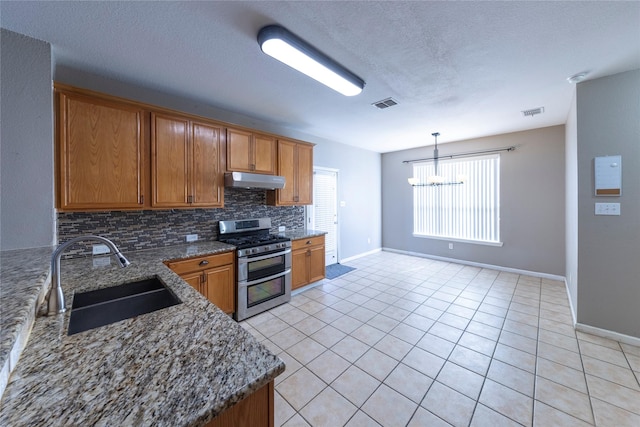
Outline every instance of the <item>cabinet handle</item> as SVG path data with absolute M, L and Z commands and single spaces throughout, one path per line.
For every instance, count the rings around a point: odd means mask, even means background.
M 199 264 L 200 266 L 204 266 L 209 264 L 209 261 L 205 260 L 202 260 Z
M 144 195 L 141 195 L 140 197 L 139 204 L 144 204 Z
M 187 203 L 193 203 L 193 196 L 189 195 L 191 196 L 188 196 L 187 201 Z
M 311 240 L 309 240 L 305 243 L 308 245 L 312 243 Z

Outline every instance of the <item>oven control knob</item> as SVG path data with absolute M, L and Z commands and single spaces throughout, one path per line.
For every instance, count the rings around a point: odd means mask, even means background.
M 253 253 L 256 253 L 257 252 L 257 248 L 255 248 L 251 249 L 252 254 Z

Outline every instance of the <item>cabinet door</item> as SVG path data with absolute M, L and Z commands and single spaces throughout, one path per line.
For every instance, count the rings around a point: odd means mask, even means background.
M 152 131 L 151 135 L 152 149 L 152 190 L 153 194 L 152 205 L 156 207 L 178 207 L 187 205 L 188 189 L 189 155 L 188 150 L 188 128 L 189 124 L 187 119 L 171 116 L 152 113 L 151 118 Z
M 58 184 L 57 205 L 61 210 L 142 208 L 144 181 L 144 110 L 122 103 L 73 94 L 59 93 L 57 127 Z
M 190 183 L 191 206 L 208 207 L 223 207 L 224 187 L 221 161 L 222 151 L 222 146 L 220 134 L 221 128 L 212 124 L 193 122 L 191 124 L 191 134 L 192 152 Z
M 234 265 L 232 264 L 210 269 L 205 271 L 205 294 L 209 301 L 216 305 L 223 311 L 228 314 L 235 312 L 234 273 Z
M 285 188 L 276 191 L 277 197 L 277 204 L 286 205 L 290 205 L 295 204 L 296 188 L 297 182 L 296 169 L 295 165 L 296 161 L 296 144 L 292 142 L 279 140 L 278 143 L 278 174 L 285 177 Z
M 323 245 L 321 246 L 315 246 L 310 248 L 309 261 L 309 282 L 312 283 L 322 279 L 325 277 L 325 246 Z
M 256 173 L 271 174 L 276 174 L 276 157 L 277 147 L 275 138 L 264 135 L 254 134 L 253 139 L 253 163 L 255 167 L 254 170 Z
M 253 172 L 251 157 L 251 147 L 252 133 L 245 131 L 235 129 L 227 128 L 227 170 L 232 171 L 238 171 Z
M 313 146 L 302 144 L 297 144 L 297 168 L 296 187 L 297 193 L 296 204 L 301 205 L 308 205 L 313 203 Z
M 195 290 L 204 295 L 203 278 L 203 272 L 199 272 L 195 273 L 190 273 L 179 276 L 195 289 Z
M 308 276 L 309 276 L 308 271 L 309 253 L 307 248 L 298 250 L 292 252 L 292 264 L 291 273 L 292 289 L 296 289 L 305 285 L 309 283 Z
M 236 427 L 240 426 L 261 427 L 274 427 L 274 381 L 271 381 L 247 397 L 223 412 L 205 425 L 205 427 Z

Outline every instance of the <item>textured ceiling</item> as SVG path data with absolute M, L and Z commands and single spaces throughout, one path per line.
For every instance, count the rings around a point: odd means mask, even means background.
M 17 2 L 0 2 L 1 27 L 51 43 L 56 64 L 177 95 L 314 136 L 382 152 L 432 144 L 431 132 L 440 131 L 439 143 L 565 123 L 574 89 L 565 78 L 579 72 L 588 71 L 588 80 L 640 67 L 640 2 L 403 2 L 298 1 L 294 2 Z M 346 98 L 263 54 L 255 39 L 260 27 L 277 23 L 297 34 L 363 78 L 367 84 L 361 95 Z M 400 104 L 384 110 L 375 109 L 371 103 L 391 96 Z M 544 114 L 523 118 L 522 110 L 545 106 Z

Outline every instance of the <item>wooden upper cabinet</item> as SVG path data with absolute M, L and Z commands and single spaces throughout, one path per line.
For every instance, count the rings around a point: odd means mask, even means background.
M 56 205 L 62 211 L 85 210 L 143 209 L 146 186 L 146 165 L 145 112 L 141 107 L 112 99 L 96 97 L 56 88 L 57 109 L 56 128 L 56 173 L 57 177 L 56 194 Z
M 187 116 L 174 115 L 161 113 L 151 113 L 152 179 L 152 206 L 165 208 L 186 207 L 223 207 L 223 142 L 221 137 L 222 127 L 214 123 L 192 120 Z
M 195 207 L 224 207 L 224 159 L 223 128 L 218 125 L 192 121 L 191 126 L 192 159 L 191 164 L 191 186 L 193 198 L 191 205 Z
M 298 144 L 297 147 L 297 179 L 296 183 L 297 195 L 297 204 L 308 205 L 313 203 L 313 146 L 306 144 Z
M 274 175 L 276 172 L 276 139 L 273 137 L 239 129 L 227 128 L 227 157 L 226 162 L 228 171 L 236 171 L 267 174 Z
M 285 177 L 285 188 L 278 190 L 269 190 L 267 193 L 267 203 L 271 205 L 281 206 L 294 205 L 308 205 L 313 203 L 313 144 L 303 143 L 285 140 L 278 140 L 277 174 Z
M 152 203 L 153 207 L 173 207 L 187 204 L 188 192 L 189 155 L 188 136 L 189 120 L 152 113 L 151 117 L 152 167 L 152 188 L 153 194 Z

